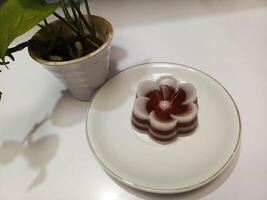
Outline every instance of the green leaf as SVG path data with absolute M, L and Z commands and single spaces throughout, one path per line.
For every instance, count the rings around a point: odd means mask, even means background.
M 7 49 L 11 42 L 17 37 L 21 35 L 29 30 L 41 21 L 52 13 L 59 5 L 58 3 L 50 4 L 46 4 L 44 0 L 5 0 L 4 3 L 0 4 L 0 58 L 4 58 Z

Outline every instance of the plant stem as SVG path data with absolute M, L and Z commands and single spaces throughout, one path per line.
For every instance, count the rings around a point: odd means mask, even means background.
M 73 6 L 70 6 L 72 11 L 72 13 L 74 17 L 76 24 L 78 24 L 78 19 L 77 14 Z
M 81 29 L 83 33 L 85 33 L 84 30 L 84 28 L 81 20 L 78 16 L 78 21 L 80 28 Z
M 45 25 L 47 26 L 48 24 L 47 20 L 46 19 L 46 18 L 43 20 Z
M 78 28 L 80 33 L 82 34 L 80 35 L 82 35 L 86 34 L 84 32 L 83 26 L 79 17 L 78 17 L 76 12 L 72 4 L 71 6 L 70 6 L 75 20 L 75 24 L 77 28 Z
M 81 19 L 84 24 L 88 30 L 89 32 L 89 34 L 91 34 L 91 30 L 92 31 L 87 21 L 79 8 L 75 3 L 74 0 L 69 0 L 70 4 L 74 7 L 78 14 L 80 19 Z M 100 43 L 97 38 L 93 36 L 92 40 L 90 37 L 89 39 L 92 44 L 97 48 L 101 47 L 100 46 Z
M 7 49 L 6 54 L 7 55 L 9 55 L 15 52 L 22 50 L 26 47 L 29 46 L 29 41 L 25 41 L 27 42 L 24 42 L 15 46 L 16 47 L 9 48 Z
M 82 34 L 83 36 L 84 32 L 83 28 L 80 24 L 78 20 L 77 14 L 76 13 L 72 5 L 71 8 L 72 12 L 74 19 L 74 21 L 70 14 L 67 7 L 65 0 L 60 0 L 61 6 L 62 9 L 65 16 L 66 20 L 67 21 L 74 27 L 71 29 L 75 32 L 73 29 L 75 27 L 78 33 L 76 33 L 80 39 L 83 44 L 85 45 L 85 39 L 84 41 Z M 71 55 L 71 52 L 70 53 Z
M 96 39 L 96 33 L 95 28 L 93 23 L 93 19 L 91 15 L 89 5 L 88 0 L 84 0 L 86 8 L 88 19 L 89 24 L 93 33 L 93 35 Z
M 62 17 L 55 12 L 53 12 L 54 17 L 55 16 L 68 26 L 70 29 L 71 27 L 71 29 L 79 38 L 83 38 L 83 37 L 80 33 L 78 29 L 72 25 Z M 89 38 L 86 37 L 87 41 L 88 39 L 90 43 L 97 48 L 99 48 L 99 44 L 95 43 L 94 41 Z
M 61 7 L 63 11 L 65 17 L 70 24 L 74 23 L 73 22 L 73 21 L 72 17 L 71 17 L 66 5 L 65 0 L 60 0 Z
M 87 21 L 83 15 L 79 8 L 75 3 L 73 0 L 69 0 L 70 4 L 74 7 L 82 21 L 84 23 L 86 27 L 89 31 L 90 34 L 91 29 Z
M 66 20 L 55 12 L 53 12 L 53 15 L 57 17 L 59 19 L 66 25 L 75 33 L 80 37 L 81 35 L 79 32 L 79 31 L 76 27 L 71 24 Z
M 85 34 L 83 25 L 80 17 L 78 17 L 78 22 L 81 29 L 84 34 Z M 80 3 L 78 3 L 79 8 L 80 10 Z
M 19 51 L 23 49 L 29 45 L 29 41 L 25 41 L 27 42 L 24 42 L 15 46 L 16 47 L 8 48 L 6 52 L 6 56 L 10 57 L 14 62 L 14 58 L 12 54 L 13 53 Z M 6 68 L 9 69 L 7 66 L 8 63 L 9 65 L 9 62 L 6 62 L 4 58 L 2 58 L 2 61 L 4 62 L 0 62 L 1 65 L 5 65 Z
M 64 23 L 70 28 L 71 28 L 71 30 L 75 33 L 76 33 L 79 38 L 83 38 L 80 33 L 78 29 L 77 31 L 77 28 L 72 25 L 62 17 L 58 14 L 55 12 L 53 12 L 53 16 L 54 15 Z M 90 38 L 87 37 L 86 39 L 89 40 L 90 43 L 97 48 L 99 48 L 100 45 L 96 43 Z
M 0 60 L 0 65 L 5 65 L 6 69 L 9 69 L 7 65 L 8 64 L 11 62 L 5 61 L 5 58 L 1 58 L 2 62 Z M 0 72 L 2 72 L 1 69 Z
M 37 26 L 39 26 L 41 29 L 45 27 L 45 26 L 42 25 L 38 23 Z

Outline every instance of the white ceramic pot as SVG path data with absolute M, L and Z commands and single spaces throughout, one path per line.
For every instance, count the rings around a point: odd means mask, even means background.
M 104 41 L 103 45 L 93 52 L 82 57 L 77 59 L 66 61 L 58 62 L 48 61 L 43 59 L 38 53 L 39 52 L 33 51 L 29 46 L 28 50 L 31 57 L 39 63 L 41 63 L 47 70 L 51 72 L 69 89 L 73 96 L 80 100 L 85 101 L 89 101 L 97 88 L 105 81 L 108 75 L 109 67 L 109 62 L 111 46 L 111 42 L 113 33 L 112 25 L 108 21 L 101 17 L 97 16 L 93 16 L 94 21 L 96 30 L 98 37 Z M 42 29 L 33 36 L 33 38 L 40 38 L 45 39 L 42 33 Z M 63 22 L 60 21 L 56 21 L 51 24 L 57 29 L 59 24 Z M 67 27 L 63 27 L 67 30 L 62 32 L 65 34 L 71 34 Z

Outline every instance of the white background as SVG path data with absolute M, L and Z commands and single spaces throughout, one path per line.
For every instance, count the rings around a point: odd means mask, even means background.
M 240 111 L 242 123 L 242 135 L 241 150 L 229 169 L 213 182 L 204 187 L 194 191 L 176 195 L 156 195 L 137 191 L 122 185 L 108 176 L 94 159 L 87 142 L 85 131 L 85 116 L 89 103 L 75 100 L 55 78 L 29 57 L 26 50 L 16 54 L 16 61 L 9 65 L 10 70 L 4 70 L 0 75 L 0 90 L 4 93 L 0 105 L 0 200 L 45 200 L 49 199 L 62 200 L 70 200 L 77 199 L 81 200 L 96 199 L 104 200 L 127 199 L 217 199 L 256 199 L 262 200 L 267 199 L 267 134 L 266 130 L 267 114 L 267 2 L 263 0 L 201 0 L 96 0 L 91 3 L 91 9 L 93 13 L 106 17 L 113 25 L 115 31 L 111 56 L 110 77 L 126 67 L 145 62 L 159 61 L 180 63 L 195 67 L 211 75 L 223 84 L 235 100 Z M 35 32 L 33 30 L 16 40 L 14 44 L 26 40 Z

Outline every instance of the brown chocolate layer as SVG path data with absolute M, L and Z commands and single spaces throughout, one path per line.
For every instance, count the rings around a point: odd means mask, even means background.
M 197 122 L 191 126 L 184 129 L 185 128 L 181 128 L 183 127 L 177 129 L 179 135 L 180 134 L 185 134 L 189 133 L 193 131 L 197 128 L 198 123 Z
M 150 134 L 151 136 L 152 137 L 157 140 L 165 142 L 167 141 L 171 141 L 172 140 L 178 136 L 177 134 L 171 136 L 167 138 L 164 138 L 159 135 L 155 134 Z
M 178 127 L 174 127 L 174 128 L 167 131 L 163 131 L 156 129 L 150 125 L 149 124 L 149 128 L 155 133 L 161 135 L 167 135 L 171 134 L 178 129 L 176 128 Z
M 132 114 L 132 118 L 139 123 L 146 124 L 150 123 L 149 122 L 148 120 L 144 120 L 139 118 L 135 115 L 134 114 L 133 112 Z
M 144 132 L 148 133 L 148 131 L 147 127 L 144 127 L 140 126 L 132 120 L 132 124 L 136 129 L 141 131 Z
M 182 127 L 187 127 L 191 126 L 197 122 L 198 118 L 197 115 L 194 119 L 189 122 L 185 123 L 179 123 L 177 124 L 177 128 Z

